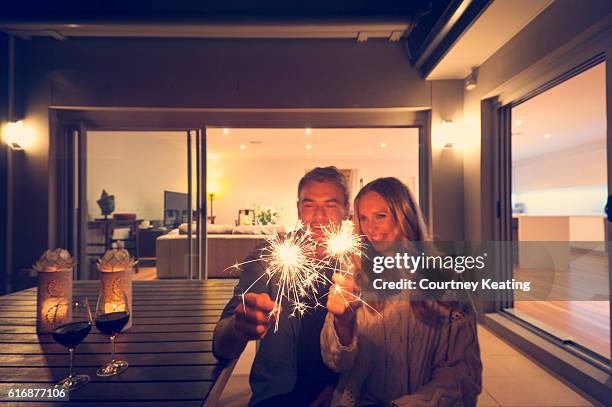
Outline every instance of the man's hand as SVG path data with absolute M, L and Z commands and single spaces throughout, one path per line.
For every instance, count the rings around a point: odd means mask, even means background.
M 362 305 L 362 301 L 358 299 L 357 288 L 353 278 L 349 275 L 344 275 L 337 273 L 332 276 L 333 283 L 330 290 L 327 301 L 327 307 L 329 312 L 334 315 L 334 324 L 339 339 L 342 345 L 347 346 L 351 343 L 353 334 L 353 328 L 355 315 L 355 311 Z
M 278 313 L 272 314 L 275 304 L 271 299 L 267 293 L 258 294 L 256 293 L 248 293 L 244 295 L 244 301 L 236 307 L 234 314 L 234 330 L 245 340 L 255 340 L 262 339 L 266 334 L 269 328 L 276 318 Z

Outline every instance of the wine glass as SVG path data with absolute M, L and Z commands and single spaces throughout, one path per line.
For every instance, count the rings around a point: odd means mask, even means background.
M 114 295 L 106 295 L 102 292 L 99 296 L 96 311 L 95 324 L 98 330 L 110 338 L 111 346 L 111 361 L 97 370 L 96 374 L 100 377 L 108 377 L 117 375 L 125 371 L 129 366 L 128 362 L 121 360 L 115 360 L 115 338 L 128 322 L 130 317 L 130 312 L 127 294 L 122 290 Z
M 90 376 L 82 374 L 75 376 L 73 363 L 75 348 L 89 333 L 93 324 L 93 319 L 90 306 L 87 297 L 75 297 L 70 301 L 57 304 L 53 311 L 52 334 L 54 340 L 68 349 L 70 356 L 70 365 L 69 376 L 58 382 L 54 387 L 70 391 L 75 390 L 84 386 L 90 382 Z

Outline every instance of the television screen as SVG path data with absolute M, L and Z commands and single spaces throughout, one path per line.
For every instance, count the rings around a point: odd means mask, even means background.
M 188 221 L 189 206 L 188 201 L 188 194 L 184 193 L 168 191 L 164 191 L 164 226 L 171 227 L 178 227 L 180 224 Z

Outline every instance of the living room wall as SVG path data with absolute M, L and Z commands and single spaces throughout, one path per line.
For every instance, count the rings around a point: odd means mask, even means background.
M 113 132 L 91 131 L 87 133 L 87 193 L 88 215 L 90 219 L 102 217 L 97 202 L 103 189 L 115 197 L 115 213 L 135 213 L 139 219 L 150 220 L 163 220 L 164 191 L 187 192 L 187 145 L 185 132 Z
M 376 178 L 386 176 L 394 176 L 408 184 L 412 183 L 418 187 L 418 154 L 410 159 L 351 159 L 313 159 L 245 160 L 234 159 L 224 160 L 209 160 L 209 177 L 214 177 L 220 190 L 215 196 L 214 209 L 217 224 L 234 224 L 238 214 L 238 210 L 251 208 L 255 205 L 272 206 L 282 211 L 281 225 L 293 226 L 297 221 L 297 184 L 307 170 L 317 166 L 326 166 L 333 165 L 341 169 L 353 169 L 355 175 L 352 183 L 351 202 L 359 188 L 359 179 L 363 179 L 364 184 Z
M 518 161 L 513 163 L 513 202 L 522 202 L 525 207 L 525 213 L 536 215 L 604 215 L 603 209 L 607 195 L 607 156 L 605 140 L 603 136 L 601 141 L 574 147 L 570 149 L 560 150 Z M 581 171 L 575 171 L 578 166 Z

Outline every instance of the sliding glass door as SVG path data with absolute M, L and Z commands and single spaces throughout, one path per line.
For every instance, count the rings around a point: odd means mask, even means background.
M 138 262 L 134 276 L 135 280 L 170 279 L 194 279 L 202 277 L 200 236 L 201 230 L 201 151 L 203 133 L 199 130 L 173 131 L 109 131 L 78 126 L 67 132 L 73 159 L 66 172 L 69 179 L 65 193 L 72 198 L 63 203 L 71 208 L 69 245 L 79 260 L 76 277 L 80 279 L 96 279 L 98 274 L 96 263 L 106 250 L 124 247 Z
M 598 62 L 590 65 L 556 83 L 545 90 L 502 110 L 502 121 L 509 133 L 510 172 L 504 181 L 509 185 L 511 207 L 504 213 L 510 218 L 505 220 L 515 247 L 512 256 L 512 277 L 524 281 L 531 281 L 536 290 L 529 294 L 515 292 L 514 298 L 507 305 L 507 311 L 565 345 L 606 364 L 610 358 L 610 264 L 609 223 L 604 209 L 609 195 L 609 171 L 606 99 L 606 62 Z

